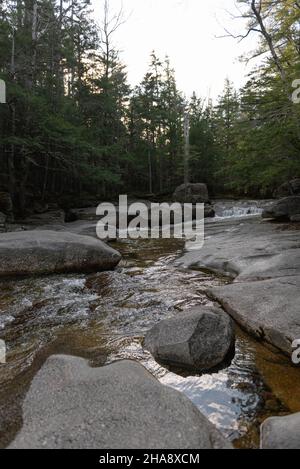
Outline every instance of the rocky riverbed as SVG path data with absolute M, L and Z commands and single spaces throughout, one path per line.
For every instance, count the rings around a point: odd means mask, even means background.
M 300 337 L 299 305 L 300 301 L 300 246 L 299 225 L 295 224 L 264 221 L 258 218 L 252 218 L 241 220 L 207 225 L 206 232 L 206 241 L 204 247 L 198 250 L 196 245 L 190 251 L 188 247 L 186 254 L 178 261 L 178 265 L 189 267 L 209 270 L 222 275 L 226 275 L 234 281 L 228 285 L 209 289 L 208 294 L 220 303 L 224 308 L 242 327 L 255 336 L 268 342 L 290 356 L 293 350 L 292 343 Z
M 251 322 L 257 306 L 263 307 L 263 300 L 268 301 L 268 288 L 261 297 L 251 296 L 251 286 L 263 282 L 292 280 L 274 300 L 274 304 L 282 297 L 287 303 L 282 305 L 284 315 L 290 314 L 288 289 L 293 287 L 294 278 L 297 274 L 298 225 L 263 222 L 259 215 L 261 208 L 256 205 L 230 209 L 227 204 L 226 220 L 221 217 L 207 223 L 205 248 L 200 251 L 177 240 L 144 240 L 113 243 L 113 247 L 122 254 L 123 259 L 115 271 L 92 274 L 52 275 L 38 278 L 12 279 L 2 280 L 0 286 L 0 338 L 6 341 L 8 352 L 7 365 L 0 365 L 0 445 L 5 446 L 11 443 L 22 426 L 22 418 L 31 415 L 29 386 L 40 367 L 51 354 L 64 354 L 85 357 L 93 368 L 125 359 L 133 359 L 143 365 L 164 384 L 184 393 L 227 439 L 237 447 L 259 447 L 260 424 L 269 416 L 282 416 L 300 411 L 300 371 L 291 364 L 289 345 L 295 335 L 288 335 L 279 328 L 279 334 L 257 334 Z M 216 306 L 216 299 L 243 327 L 236 326 L 236 350 L 233 360 L 219 371 L 201 374 L 171 370 L 157 364 L 142 345 L 144 336 L 149 329 L 163 319 L 177 317 L 186 311 L 199 305 L 210 307 Z M 245 310 L 237 308 L 238 313 L 248 318 L 247 325 L 221 297 L 238 286 L 245 288 L 240 296 L 252 305 L 251 315 Z M 292 333 L 294 315 L 281 322 Z M 61 226 L 63 231 L 78 227 L 83 230 L 81 222 Z M 270 317 L 265 319 L 264 311 L 272 311 L 265 305 L 258 320 L 274 321 Z M 263 322 L 258 325 L 268 331 L 267 325 Z M 233 212 L 243 218 L 230 218 Z M 250 216 L 257 210 L 258 217 Z M 270 346 L 265 342 L 273 343 L 276 347 Z M 27 404 L 23 404 L 27 394 Z

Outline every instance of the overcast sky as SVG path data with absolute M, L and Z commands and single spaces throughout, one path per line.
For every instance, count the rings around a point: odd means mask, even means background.
M 233 0 L 123 0 L 123 6 L 127 20 L 118 31 L 115 36 L 115 44 L 120 49 L 122 61 L 127 65 L 129 82 L 133 85 L 138 84 L 146 72 L 151 51 L 155 50 L 159 56 L 163 57 L 167 54 L 170 58 L 172 65 L 175 69 L 179 88 L 187 95 L 191 95 L 194 90 L 201 96 L 216 98 L 223 88 L 224 81 L 227 76 L 239 87 L 245 82 L 245 77 L 250 68 L 239 61 L 239 57 L 245 52 L 254 49 L 257 39 L 255 35 L 241 43 L 231 38 L 217 38 L 225 34 L 224 27 L 235 33 L 241 33 L 246 25 L 240 20 L 233 20 L 229 14 L 237 14 Z M 102 16 L 103 0 L 93 0 L 95 11 L 95 20 L 100 21 Z M 112 10 L 118 10 L 122 0 L 110 0 Z

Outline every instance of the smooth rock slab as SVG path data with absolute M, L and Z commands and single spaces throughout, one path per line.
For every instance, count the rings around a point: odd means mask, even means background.
M 226 276 L 232 277 L 237 281 L 255 280 L 289 276 L 300 274 L 300 240 L 299 231 L 282 230 L 280 224 L 265 222 L 258 219 L 253 220 L 227 221 L 206 225 L 206 237 L 204 246 L 200 250 L 194 249 L 186 252 L 182 258 L 177 261 L 178 265 L 207 269 Z
M 262 424 L 261 429 L 261 449 L 300 449 L 300 413 L 299 413 L 288 416 L 282 417 L 273 417 L 268 419 Z
M 300 337 L 300 282 L 300 241 L 299 230 L 294 229 L 290 224 L 272 223 L 266 222 L 258 219 L 230 220 L 206 225 L 206 240 L 203 248 L 187 250 L 183 257 L 177 261 L 177 264 L 200 269 L 210 270 L 234 279 L 234 283 L 210 290 L 211 294 L 238 323 L 256 336 L 264 339 L 289 355 L 291 351 L 290 342 Z
M 217 287 L 209 289 L 210 296 L 219 301 L 222 305 L 240 325 L 253 335 L 270 343 L 278 348 L 290 356 L 292 352 L 292 342 L 300 337 L 300 276 L 292 276 L 288 277 L 261 281 L 236 283 L 222 287 Z
M 201 308 L 195 308 L 187 312 L 180 314 L 173 318 L 164 320 L 155 325 L 146 335 L 144 343 L 144 347 L 149 351 L 157 361 L 164 364 L 176 366 L 197 371 L 206 371 L 216 367 L 224 362 L 232 351 L 234 346 L 234 327 L 233 322 L 230 317 L 219 308 L 203 307 Z
M 291 196 L 279 200 L 265 210 L 262 215 L 263 218 L 286 219 L 290 220 L 300 215 L 300 196 Z
M 231 448 L 231 446 L 198 410 L 189 399 L 177 391 L 162 385 L 144 368 L 136 362 L 124 361 L 101 368 L 90 368 L 83 359 L 64 356 L 51 356 L 35 377 L 23 405 L 23 427 L 9 448 L 92 449 L 200 449 Z
M 119 262 L 122 256 L 116 251 L 100 241 L 86 236 L 81 236 L 65 232 L 45 231 L 34 230 L 2 234 L 0 236 L 0 277 L 71 272 L 92 272 L 113 269 Z

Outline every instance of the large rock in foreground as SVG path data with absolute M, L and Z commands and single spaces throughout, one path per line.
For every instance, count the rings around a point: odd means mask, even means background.
M 300 449 L 300 413 L 284 417 L 273 417 L 266 420 L 263 424 L 261 428 L 261 449 Z
M 153 327 L 147 334 L 144 342 L 144 346 L 153 356 L 160 363 L 187 369 L 198 371 L 206 371 L 212 369 L 225 362 L 234 347 L 234 327 L 233 322 L 230 317 L 219 308 L 194 308 L 194 309 L 170 319 L 164 320 Z
M 92 449 L 201 449 L 228 448 L 232 447 L 198 410 L 190 400 L 177 391 L 162 385 L 139 364 L 129 361 L 120 362 L 101 368 L 90 368 L 83 359 L 64 356 L 51 356 L 34 379 L 23 405 L 23 427 L 10 446 L 11 448 Z
M 43 231 L 36 230 L 2 234 L 0 236 L 0 277 L 57 273 L 72 272 L 89 272 L 107 270 L 113 269 L 119 262 L 121 258 L 120 254 L 116 251 L 100 241 L 86 236 L 81 236 L 65 232 Z
M 209 203 L 209 197 L 208 190 L 206 184 L 199 183 L 197 184 L 193 184 L 189 183 L 188 185 L 183 184 L 176 189 L 173 195 L 173 199 L 175 202 L 186 203 L 194 203 L 192 204 L 201 203 Z
M 300 196 L 290 196 L 292 197 L 287 197 L 276 202 L 265 210 L 262 215 L 264 219 L 284 219 L 292 221 L 299 221 L 300 217 Z

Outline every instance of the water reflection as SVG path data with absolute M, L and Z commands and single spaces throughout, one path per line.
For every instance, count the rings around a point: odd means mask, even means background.
M 213 423 L 228 437 L 232 440 L 237 438 L 247 432 L 248 426 L 258 413 L 264 403 L 262 395 L 265 385 L 257 373 L 255 366 L 255 351 L 238 335 L 235 357 L 230 367 L 225 370 L 213 374 L 183 379 L 173 374 L 167 374 L 162 380 L 162 382 L 184 392 Z

